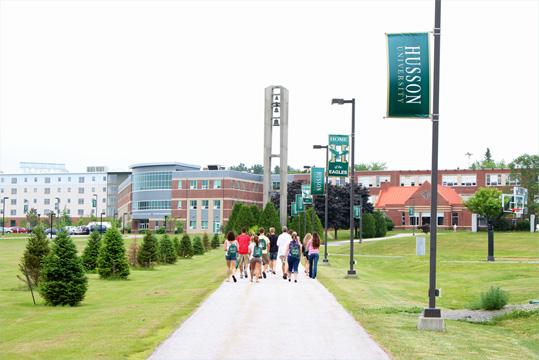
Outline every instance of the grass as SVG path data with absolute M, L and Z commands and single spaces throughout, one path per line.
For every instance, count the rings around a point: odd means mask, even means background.
M 424 332 L 416 330 L 419 314 L 428 302 L 429 257 L 415 257 L 415 238 L 407 237 L 355 245 L 358 279 L 348 279 L 344 277 L 349 266 L 348 246 L 329 247 L 331 266 L 319 268 L 319 280 L 335 295 L 337 299 L 395 359 L 421 359 L 425 358 L 448 359 L 503 359 L 515 358 L 539 359 L 539 314 L 534 313 L 527 317 L 517 316 L 499 319 L 488 326 L 458 321 L 446 321 L 447 333 Z M 530 300 L 539 298 L 539 264 L 529 261 L 539 261 L 539 238 L 536 234 L 524 233 L 495 233 L 495 263 L 486 263 L 487 244 L 486 233 L 446 232 L 438 236 L 437 286 L 442 289 L 442 297 L 437 299 L 437 306 L 443 309 L 459 309 L 466 308 L 491 286 L 497 286 L 508 292 L 512 304 L 526 303 Z
M 132 270 L 128 280 L 105 281 L 99 279 L 97 274 L 89 274 L 89 289 L 82 304 L 76 307 L 51 307 L 43 305 L 43 300 L 38 297 L 38 305 L 33 306 L 30 294 L 16 277 L 18 261 L 24 250 L 25 240 L 18 237 L 0 241 L 0 321 L 2 328 L 0 332 L 0 352 L 2 359 L 115 359 L 119 358 L 145 359 L 161 341 L 167 338 L 172 331 L 177 328 L 210 293 L 220 285 L 224 277 L 222 251 L 214 251 L 190 260 L 180 260 L 177 264 L 158 266 L 152 270 Z M 74 240 L 81 254 L 87 238 L 78 238 Z

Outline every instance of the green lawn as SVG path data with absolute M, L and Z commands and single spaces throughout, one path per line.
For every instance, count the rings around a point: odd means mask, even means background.
M 16 277 L 18 261 L 23 252 L 26 241 L 20 237 L 0 240 L 0 352 L 2 359 L 116 359 L 120 358 L 145 359 L 161 341 L 167 338 L 224 279 L 224 263 L 221 251 L 216 250 L 190 260 L 181 260 L 176 265 L 159 266 L 152 270 L 132 270 L 129 280 L 104 281 L 94 274 L 89 275 L 89 289 L 82 304 L 76 307 L 46 307 L 38 297 L 38 305 L 33 306 L 30 294 Z M 81 253 L 86 242 L 86 238 L 74 240 Z
M 446 321 L 447 333 L 435 333 L 416 330 L 419 313 L 428 303 L 429 257 L 415 257 L 415 238 L 409 237 L 355 245 L 358 279 L 344 279 L 349 265 L 348 246 L 329 247 L 331 266 L 319 268 L 319 280 L 335 295 L 337 299 L 395 359 L 441 358 L 446 359 L 528 359 L 539 358 L 539 316 L 537 312 L 527 318 L 507 319 L 492 325 L 474 324 L 461 321 Z M 495 255 L 497 262 L 489 263 L 485 262 L 487 249 L 486 233 L 444 232 L 438 238 L 438 253 L 437 286 L 442 289 L 442 297 L 437 299 L 437 305 L 443 309 L 456 309 L 467 308 L 491 285 L 498 286 L 510 293 L 510 304 L 526 303 L 532 299 L 539 299 L 539 264 L 517 263 L 513 261 L 539 261 L 539 235 L 527 233 L 495 233 Z

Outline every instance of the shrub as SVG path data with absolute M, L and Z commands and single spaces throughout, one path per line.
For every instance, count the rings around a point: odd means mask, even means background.
M 203 236 L 202 241 L 204 248 L 204 249 L 206 252 L 211 250 L 211 245 L 209 237 L 207 233 L 204 233 Z
M 530 227 L 530 221 L 527 219 L 523 219 L 525 220 L 520 220 L 516 222 L 515 230 L 518 231 L 529 231 Z
M 74 306 L 82 301 L 87 290 L 87 279 L 82 264 L 81 260 L 77 255 L 76 246 L 66 232 L 63 231 L 54 239 L 51 252 L 44 258 L 39 288 L 41 296 L 45 299 L 46 303 L 54 306 L 59 305 L 67 305 Z
M 511 231 L 513 228 L 512 222 L 509 220 L 504 218 L 500 218 L 500 219 L 493 220 L 493 227 L 494 231 Z
M 98 272 L 101 278 L 119 278 L 126 279 L 129 274 L 129 266 L 127 262 L 125 250 L 122 236 L 116 227 L 108 228 L 103 237 L 103 243 L 99 251 L 99 255 L 97 261 Z
M 180 242 L 179 255 L 182 258 L 191 258 L 194 254 L 193 246 L 190 237 L 186 234 L 184 234 Z
M 172 241 L 169 237 L 169 236 L 165 234 L 161 239 L 159 246 L 160 254 L 160 259 L 162 263 L 171 264 L 172 264 L 176 263 L 177 259 L 177 252 Z
M 204 250 L 204 246 L 203 246 L 201 238 L 199 236 L 195 236 L 193 240 L 193 249 L 194 255 L 203 255 L 205 251 Z
M 424 223 L 426 224 L 421 225 L 421 227 L 420 228 L 423 233 L 428 234 L 430 230 L 430 224 Z
M 376 236 L 376 221 L 374 217 L 371 213 L 364 213 L 362 218 L 363 222 L 362 231 L 363 229 L 363 238 L 372 238 Z
M 378 237 L 383 237 L 386 235 L 387 231 L 387 227 L 385 219 L 385 216 L 379 211 L 375 211 L 373 215 L 374 215 L 375 221 L 375 236 Z
M 488 310 L 498 310 L 504 307 L 508 302 L 509 294 L 498 287 L 492 287 L 485 293 L 481 293 L 480 302 L 481 308 Z
M 182 221 L 178 221 L 177 226 L 175 230 L 175 234 L 180 234 L 184 232 L 184 226 Z
M 83 252 L 82 259 L 83 267 L 87 272 L 91 271 L 95 271 L 97 267 L 97 261 L 101 244 L 101 235 L 95 230 L 91 232 L 91 233 L 86 246 Z
M 127 256 L 129 264 L 133 267 L 136 267 L 138 264 L 138 256 L 140 249 L 140 245 L 139 247 L 136 237 L 131 243 L 129 246 L 128 250 L 128 254 Z
M 150 267 L 159 260 L 158 244 L 157 239 L 153 233 L 148 230 L 145 235 L 138 255 L 138 263 L 143 267 Z
M 166 233 L 166 229 L 164 227 L 160 227 L 156 230 L 156 234 L 164 234 Z
M 211 248 L 214 249 L 218 248 L 221 244 L 219 239 L 219 235 L 216 233 L 215 233 L 212 238 L 211 243 Z
M 177 256 L 179 256 L 180 252 L 180 244 L 179 240 L 177 236 L 174 236 L 172 241 L 173 241 L 174 248 L 176 252 Z
M 387 231 L 392 231 L 394 229 L 394 225 L 393 221 L 389 218 L 386 217 L 385 222 L 386 220 L 386 225 Z
M 23 254 L 19 268 L 23 275 L 27 274 L 32 284 L 38 286 L 41 272 L 43 259 L 48 255 L 50 251 L 49 242 L 42 226 L 38 225 L 33 230 L 28 240 L 24 254 Z

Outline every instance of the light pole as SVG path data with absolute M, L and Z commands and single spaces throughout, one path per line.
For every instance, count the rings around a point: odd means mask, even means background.
M 103 224 L 103 217 L 104 213 L 103 211 L 100 215 L 100 225 L 99 232 L 102 233 L 103 233 L 102 226 L 103 228 L 102 222 Z
M 125 216 L 126 218 L 127 213 L 123 213 L 122 217 L 123 223 L 122 233 L 125 234 L 126 221 Z
M 353 254 L 354 250 L 353 246 L 354 246 L 353 242 L 354 238 L 353 234 L 354 228 L 354 219 L 353 215 L 354 197 L 354 171 L 355 131 L 355 98 L 348 100 L 333 98 L 331 104 L 335 104 L 342 105 L 348 103 L 352 104 L 351 131 L 351 157 L 350 180 L 350 268 L 347 273 L 348 277 L 356 277 L 356 272 L 354 269 L 354 263 Z
M 95 201 L 93 205 L 95 205 L 92 207 L 95 207 L 95 214 L 97 219 L 97 213 L 98 207 L 97 209 L 98 196 L 97 194 L 93 194 L 93 198 L 94 196 L 95 198 L 94 202 Z
M 5 233 L 5 201 L 10 198 L 8 197 L 3 197 L 3 201 L 2 218 L 2 234 L 4 237 Z
M 328 168 L 328 145 L 313 145 L 313 149 L 326 149 L 326 158 L 325 173 L 326 177 L 325 192 L 325 200 L 324 223 L 324 240 L 325 244 L 324 249 L 324 256 L 323 263 L 328 263 L 327 252 L 327 242 L 328 220 L 328 189 L 329 185 Z
M 167 231 L 167 221 L 168 215 L 165 215 L 164 218 L 164 223 L 165 233 L 169 233 Z
M 53 231 L 53 221 L 54 211 L 51 211 L 49 215 L 50 215 L 50 239 L 52 239 Z
M 56 202 L 56 206 L 55 206 L 56 208 L 57 220 L 59 219 L 60 209 L 60 199 L 59 197 L 55 197 Z

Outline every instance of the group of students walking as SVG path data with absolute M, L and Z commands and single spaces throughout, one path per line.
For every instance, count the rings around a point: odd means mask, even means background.
M 228 232 L 224 243 L 224 247 L 227 270 L 227 280 L 237 282 L 236 274 L 239 269 L 240 279 L 246 278 L 258 283 L 260 278 L 266 278 L 268 274 L 276 275 L 276 263 L 278 258 L 281 262 L 284 280 L 297 282 L 299 265 L 302 255 L 305 259 L 305 271 L 311 279 L 316 279 L 317 265 L 319 257 L 320 237 L 316 232 L 306 234 L 302 243 L 296 232 L 288 230 L 286 225 L 278 237 L 275 233 L 275 228 L 270 228 L 267 237 L 264 228 L 260 228 L 257 234 L 248 235 L 245 228 L 241 229 L 241 234 L 236 237 L 232 231 Z

